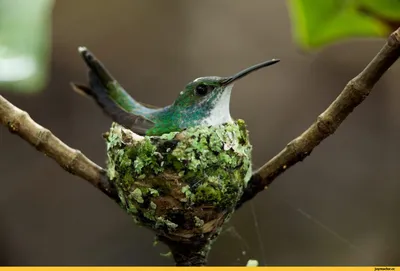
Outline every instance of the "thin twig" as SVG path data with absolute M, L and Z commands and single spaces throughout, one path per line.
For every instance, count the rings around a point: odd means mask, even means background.
M 54 160 L 64 169 L 70 173 L 78 176 L 86 180 L 93 185 L 112 198 L 117 200 L 114 190 L 110 184 L 105 170 L 93 162 L 78 150 L 69 147 L 47 129 L 38 124 L 30 117 L 28 113 L 18 108 L 9 102 L 2 96 L 0 94 L 0 122 L 8 128 L 10 132 L 18 135 L 37 149 Z
M 245 192 L 237 206 L 238 209 L 244 203 L 251 199 L 270 185 L 275 179 L 289 168 L 299 162 L 305 159 L 312 151 L 317 146 L 326 138 L 334 133 L 340 125 L 358 105 L 362 103 L 382 76 L 396 61 L 400 55 L 400 27 L 390 35 L 382 49 L 379 52 L 361 73 L 351 80 L 348 83 L 336 99 L 317 119 L 303 134 L 293 140 L 278 154 L 254 173 Z

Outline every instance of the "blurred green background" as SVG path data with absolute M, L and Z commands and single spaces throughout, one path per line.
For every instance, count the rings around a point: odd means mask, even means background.
M 50 129 L 67 144 L 81 150 L 97 163 L 104 165 L 105 147 L 101 134 L 109 128 L 111 122 L 93 102 L 71 91 L 69 81 L 86 81 L 86 67 L 77 53 L 77 46 L 86 46 L 96 54 L 126 89 L 140 101 L 161 106 L 171 103 L 186 83 L 197 77 L 211 75 L 228 75 L 250 65 L 271 58 L 281 58 L 281 64 L 236 83 L 231 104 L 232 115 L 247 121 L 254 147 L 254 163 L 259 166 L 278 152 L 289 141 L 308 127 L 339 93 L 346 83 L 364 68 L 384 43 L 384 39 L 397 24 L 399 0 L 385 0 L 377 9 L 375 1 L 329 1 L 295 0 L 285 2 L 280 0 L 204 0 L 116 0 L 54 1 L 0 0 L 0 93 L 17 106 L 29 112 L 36 121 Z M 261 265 L 399 265 L 399 197 L 400 185 L 398 165 L 400 116 L 397 74 L 400 69 L 396 64 L 378 84 L 371 96 L 344 123 L 336 133 L 317 148 L 310 157 L 284 174 L 267 190 L 237 212 L 215 245 L 210 256 L 210 265 L 244 265 L 250 257 L 257 259 Z M 84 181 L 67 173 L 50 160 L 0 126 L 0 179 L 3 184 L 0 195 L 0 265 L 173 265 L 172 259 L 159 256 L 168 249 L 161 244 L 153 248 L 153 233 L 134 225 L 132 220 L 115 204 Z M 30 56 L 30 65 L 11 54 L 10 48 Z

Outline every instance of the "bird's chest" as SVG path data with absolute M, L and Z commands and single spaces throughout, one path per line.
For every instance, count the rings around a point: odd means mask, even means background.
M 180 124 L 181 128 L 186 128 L 196 126 L 217 126 L 226 123 L 231 123 L 233 121 L 229 112 L 229 107 L 224 105 L 219 107 L 220 106 L 209 108 L 196 108 L 189 110 L 187 110 L 180 115 Z

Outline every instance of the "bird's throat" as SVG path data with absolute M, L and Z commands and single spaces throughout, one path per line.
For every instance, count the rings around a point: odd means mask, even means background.
M 208 126 L 215 126 L 226 123 L 231 123 L 232 119 L 230 113 L 230 100 L 231 92 L 233 85 L 225 88 L 223 92 L 215 99 L 213 104 L 211 105 L 211 109 L 201 122 L 201 125 Z

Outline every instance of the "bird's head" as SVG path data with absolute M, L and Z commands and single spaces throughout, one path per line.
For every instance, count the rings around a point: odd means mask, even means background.
M 231 93 L 234 83 L 238 80 L 255 71 L 279 62 L 276 58 L 268 61 L 252 66 L 239 72 L 234 75 L 226 77 L 210 76 L 197 78 L 188 84 L 173 104 L 174 110 L 179 110 L 188 118 L 192 118 L 196 120 L 201 124 L 210 125 L 215 125 L 230 121 L 230 112 L 229 108 Z

